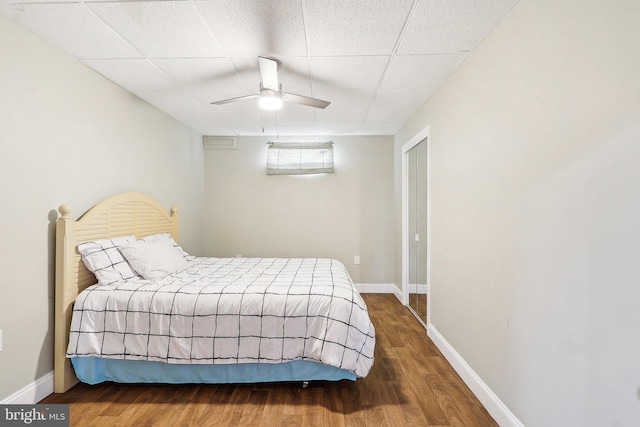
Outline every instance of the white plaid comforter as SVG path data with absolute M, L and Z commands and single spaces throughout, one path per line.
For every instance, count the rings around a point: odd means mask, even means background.
M 362 377 L 368 374 L 374 359 L 375 331 L 364 302 L 354 287 L 344 265 L 337 260 L 308 258 L 294 259 L 268 258 L 195 258 L 185 269 L 158 281 L 140 280 L 91 286 L 79 294 L 74 305 L 67 358 L 90 356 L 105 358 L 158 361 L 180 364 L 278 363 L 296 360 L 312 360 L 343 369 Z

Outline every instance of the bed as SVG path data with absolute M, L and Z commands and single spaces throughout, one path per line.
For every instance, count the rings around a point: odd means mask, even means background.
M 344 265 L 337 260 L 317 258 L 211 258 L 190 256 L 178 244 L 178 211 L 174 208 L 168 213 L 154 198 L 138 193 L 123 193 L 109 198 L 93 207 L 77 220 L 71 219 L 71 208 L 62 204 L 56 229 L 55 392 L 64 392 L 79 381 L 94 384 L 106 381 L 137 383 L 227 383 L 288 381 L 353 380 L 366 376 L 373 365 L 375 330 L 369 318 L 366 305 L 355 288 Z

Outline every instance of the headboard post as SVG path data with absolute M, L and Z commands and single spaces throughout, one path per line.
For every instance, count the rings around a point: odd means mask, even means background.
M 56 245 L 55 310 L 54 369 L 54 391 L 58 393 L 66 391 L 78 381 L 74 373 L 69 360 L 65 357 L 69 330 L 71 321 L 72 307 L 75 296 L 71 300 L 64 284 L 70 282 L 73 272 L 73 245 L 69 243 L 75 240 L 73 229 L 74 222 L 70 216 L 72 209 L 67 205 L 61 205 L 58 210 L 61 216 L 56 223 Z

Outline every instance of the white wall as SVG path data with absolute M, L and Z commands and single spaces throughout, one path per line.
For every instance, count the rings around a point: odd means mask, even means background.
M 53 330 L 54 224 L 57 206 L 65 203 L 71 206 L 76 217 L 96 203 L 113 194 L 128 191 L 141 191 L 156 198 L 168 208 L 178 206 L 181 218 L 180 235 L 184 248 L 197 254 L 201 249 L 201 222 L 203 194 L 203 161 L 201 137 L 158 110 L 4 18 L 0 16 L 0 196 L 2 209 L 0 227 L 3 243 L 0 247 L 0 328 L 4 332 L 3 350 L 0 354 L 0 402 L 53 369 Z
M 430 125 L 432 210 L 431 320 L 434 326 L 526 426 L 640 426 L 640 309 L 640 48 L 640 4 L 636 1 L 522 0 L 396 136 L 396 158 L 402 145 L 423 127 Z
M 266 154 L 268 137 L 240 137 L 238 150 L 205 150 L 205 180 L 204 253 L 210 256 L 231 256 L 235 255 L 269 257 L 328 257 L 338 259 L 345 263 L 355 283 L 391 284 L 394 279 L 393 251 L 393 137 L 336 137 L 324 138 L 334 140 L 335 173 L 310 176 L 266 176 Z M 354 255 L 361 255 L 361 265 L 354 265 Z

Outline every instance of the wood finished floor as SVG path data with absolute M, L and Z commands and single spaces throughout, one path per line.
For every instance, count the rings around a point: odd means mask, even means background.
M 296 426 L 324 426 L 328 427 L 351 426 L 497 426 L 495 422 L 429 339 L 420 323 L 392 294 L 364 294 L 377 335 L 375 363 L 368 377 L 354 381 L 311 383 L 307 389 L 302 389 L 299 383 L 231 385 L 129 385 L 109 383 L 93 386 L 79 384 L 64 394 L 54 394 L 39 402 L 46 404 L 70 404 L 70 426 L 271 426 L 275 427 Z

